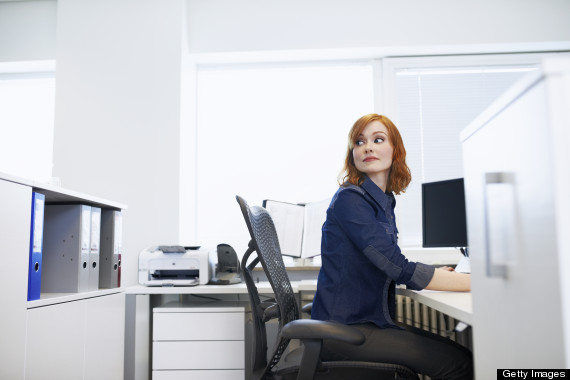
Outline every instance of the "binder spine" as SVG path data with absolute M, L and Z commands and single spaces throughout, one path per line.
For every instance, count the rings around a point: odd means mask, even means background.
M 122 248 L 122 213 L 119 211 L 115 211 L 115 241 L 114 239 L 115 248 L 114 249 L 115 255 L 114 259 L 116 260 L 117 270 L 117 287 L 121 287 L 121 270 Z
M 88 291 L 94 291 L 99 289 L 99 271 L 100 249 L 101 218 L 101 209 L 97 207 L 91 207 L 91 224 L 89 256 L 89 260 Z
M 81 239 L 80 243 L 81 251 L 81 256 L 79 266 L 79 280 L 78 286 L 79 292 L 84 292 L 89 290 L 89 273 L 90 251 L 91 218 L 91 206 L 81 205 Z
M 42 263 L 43 234 L 44 218 L 45 195 L 33 191 L 32 196 L 32 208 L 31 219 L 29 260 L 28 289 L 27 300 L 30 301 L 40 299 L 41 287 Z
M 122 215 L 121 211 L 113 210 L 102 210 L 101 215 L 101 234 L 99 284 L 99 288 L 115 288 L 120 286 L 120 262 L 122 251 Z

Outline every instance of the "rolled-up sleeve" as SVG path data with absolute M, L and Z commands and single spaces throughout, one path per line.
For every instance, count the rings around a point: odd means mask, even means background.
M 425 288 L 429 283 L 432 279 L 434 274 L 435 268 L 432 266 L 417 262 L 416 267 L 410 281 L 406 284 L 407 288 L 414 290 L 420 290 Z

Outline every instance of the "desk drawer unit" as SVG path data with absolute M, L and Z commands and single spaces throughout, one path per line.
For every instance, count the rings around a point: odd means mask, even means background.
M 169 303 L 153 309 L 152 380 L 170 380 L 186 378 L 215 380 L 236 379 L 245 379 L 245 307 L 235 302 L 213 302 L 209 304 L 175 303 Z

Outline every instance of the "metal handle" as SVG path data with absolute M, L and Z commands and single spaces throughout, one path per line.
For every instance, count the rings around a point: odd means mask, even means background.
M 506 172 L 485 173 L 484 193 L 485 243 L 486 276 L 490 277 L 507 278 L 507 267 L 513 263 L 516 250 L 516 208 L 515 177 L 514 173 Z

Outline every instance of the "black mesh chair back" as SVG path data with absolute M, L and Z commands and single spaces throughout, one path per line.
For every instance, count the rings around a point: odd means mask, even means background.
M 267 347 L 266 342 L 265 320 L 274 315 L 279 316 L 278 337 L 271 359 L 263 372 L 264 374 L 270 372 L 272 368 L 278 364 L 289 343 L 289 339 L 283 338 L 280 332 L 284 325 L 299 318 L 299 311 L 297 302 L 285 268 L 273 220 L 264 208 L 257 206 L 250 207 L 241 197 L 236 197 L 241 209 L 252 239 L 249 244 L 249 248 L 242 260 L 242 272 L 247 285 L 254 316 L 254 327 L 259 335 L 259 339 L 255 338 L 254 345 L 254 359 L 253 368 L 259 367 L 265 360 Z M 264 305 L 260 300 L 251 271 L 260 261 L 275 295 L 275 302 Z M 253 251 L 257 251 L 257 256 L 249 265 L 245 264 Z
M 353 344 L 361 344 L 365 339 L 364 334 L 352 327 L 329 321 L 299 320 L 299 308 L 284 264 L 274 223 L 266 209 L 258 206 L 249 206 L 245 200 L 238 196 L 237 200 L 239 204 L 251 237 L 248 248 L 241 262 L 241 271 L 247 286 L 252 310 L 253 328 L 252 380 L 269 379 L 335 379 L 339 380 L 352 378 L 381 380 L 390 379 L 417 379 L 417 375 L 410 369 L 396 364 L 369 362 L 349 361 L 322 362 L 320 358 L 321 349 L 324 339 L 333 339 Z M 252 273 L 253 268 L 260 262 L 273 290 L 275 299 L 261 301 Z M 304 346 L 302 358 L 299 363 L 282 366 L 282 358 L 291 338 L 300 339 Z M 267 355 L 267 336 L 265 322 L 275 318 L 279 319 L 277 338 L 271 354 Z

